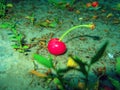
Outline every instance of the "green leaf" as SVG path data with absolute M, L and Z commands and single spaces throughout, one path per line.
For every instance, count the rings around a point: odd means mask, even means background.
M 116 60 L 116 71 L 119 75 L 120 73 L 120 57 L 117 57 Z
M 54 60 L 50 57 L 51 58 L 48 58 L 49 63 L 52 67 L 53 69 L 53 61 L 51 60 Z
M 85 63 L 80 59 L 76 56 L 74 57 L 71 56 L 71 59 L 72 57 L 74 61 L 79 64 L 81 72 L 85 75 L 87 75 L 87 72 L 85 66 L 88 64 Z
M 12 45 L 13 48 L 16 49 L 20 48 L 20 46 L 15 44 L 16 45 Z
M 33 55 L 35 56 L 33 56 L 36 61 L 41 64 L 48 68 L 53 68 L 53 66 L 52 59 L 48 59 L 40 55 L 36 54 Z
M 108 42 L 106 42 L 98 51 L 95 56 L 91 59 L 91 63 L 89 64 L 93 64 L 97 62 L 103 55 L 105 51 L 108 44 Z
M 115 79 L 114 79 L 110 77 L 108 77 L 111 82 L 113 85 L 114 87 L 115 85 L 116 90 L 119 90 L 120 88 L 120 82 Z
M 18 41 L 17 40 L 17 38 L 15 37 L 10 37 L 10 40 L 14 42 Z
M 14 35 L 10 38 L 12 39 L 16 39 L 16 36 Z
M 28 49 L 30 47 L 26 45 L 22 47 L 24 48 L 22 49 Z
M 18 34 L 20 35 L 16 36 L 16 39 L 19 41 L 21 41 L 23 36 L 22 34 Z
M 66 73 L 70 70 L 73 69 L 74 71 L 74 68 L 67 68 L 69 67 L 63 69 L 59 69 L 58 68 L 57 73 L 62 74 L 62 73 Z
M 61 82 L 58 78 L 54 78 L 53 82 L 55 83 L 60 90 L 64 90 L 64 89 Z
M 16 29 L 14 28 L 11 29 L 14 34 L 16 35 L 18 33 Z
M 18 52 L 23 53 L 26 51 L 23 49 L 18 49 Z
M 49 24 L 49 27 L 55 28 L 57 26 L 57 22 L 53 21 L 53 22 Z
M 12 24 L 7 22 L 0 24 L 0 28 L 4 28 L 5 29 L 11 27 Z

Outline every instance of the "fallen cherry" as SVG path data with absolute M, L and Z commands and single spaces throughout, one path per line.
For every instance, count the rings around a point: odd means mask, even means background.
M 99 3 L 97 1 L 93 1 L 95 2 L 92 2 L 92 6 L 95 7 L 97 7 Z
M 48 42 L 48 46 L 47 47 L 49 52 L 52 54 L 57 56 L 58 55 L 64 54 L 65 53 L 67 49 L 65 43 L 63 42 L 62 41 L 63 38 L 71 31 L 77 28 L 81 27 L 85 27 L 93 29 L 95 28 L 95 25 L 93 24 L 90 24 L 86 25 L 81 25 L 75 26 L 69 29 L 59 38 L 53 38 Z
M 61 41 L 57 38 L 52 38 L 48 43 L 48 50 L 51 54 L 56 55 L 60 55 L 65 53 L 66 51 L 66 47 L 65 43 Z

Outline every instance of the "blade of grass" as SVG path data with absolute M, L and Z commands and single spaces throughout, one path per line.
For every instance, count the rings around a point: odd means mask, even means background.
M 59 89 L 60 90 L 64 90 L 64 88 L 60 80 L 56 77 L 56 78 L 53 79 L 53 82 L 56 84 Z
M 78 57 L 74 56 L 76 57 L 71 56 L 72 59 L 73 57 L 73 59 L 77 64 L 78 62 L 79 68 L 80 66 L 80 71 L 85 75 L 87 75 L 87 72 L 85 67 L 87 64 L 83 62 L 82 63 L 82 59 L 81 61 Z M 78 70 L 77 68 L 76 70 Z
M 119 90 L 120 88 L 120 82 L 115 79 L 114 79 L 110 77 L 109 78 L 109 79 L 113 85 L 114 87 L 115 85 L 116 90 Z
M 97 62 L 103 55 L 105 51 L 108 44 L 108 42 L 105 42 L 105 43 L 98 51 L 95 56 L 91 59 L 91 63 L 89 64 L 93 64 Z

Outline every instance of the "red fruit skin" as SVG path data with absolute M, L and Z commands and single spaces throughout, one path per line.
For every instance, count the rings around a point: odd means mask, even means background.
M 57 38 L 53 38 L 48 42 L 48 46 L 47 47 L 49 52 L 52 54 L 57 56 L 58 55 L 64 54 L 65 53 L 67 49 L 66 50 L 66 46 L 64 42 L 58 40 L 60 39 Z
M 99 3 L 97 1 L 93 1 L 95 2 L 92 2 L 92 6 L 95 7 L 97 7 Z

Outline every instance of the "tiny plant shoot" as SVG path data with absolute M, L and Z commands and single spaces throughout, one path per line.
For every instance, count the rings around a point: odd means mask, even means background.
M 62 69 L 57 67 L 53 61 L 53 59 L 54 58 L 50 57 L 47 58 L 41 55 L 35 54 L 33 56 L 34 60 L 38 62 L 40 64 L 47 68 L 47 72 L 43 73 L 37 71 L 37 69 L 31 71 L 29 72 L 39 77 L 44 78 L 47 80 L 50 80 L 51 78 L 52 83 L 53 81 L 56 87 L 57 85 L 58 90 L 73 90 L 73 89 L 70 88 L 74 88 L 74 90 L 83 90 L 87 90 L 91 87 L 90 86 L 88 81 L 90 80 L 89 78 L 90 70 L 92 65 L 98 62 L 103 55 L 105 51 L 108 44 L 108 42 L 106 42 L 91 59 L 89 64 L 86 64 L 88 63 L 82 61 L 81 59 L 76 56 L 74 56 L 70 55 L 69 58 L 70 61 L 68 62 L 67 67 Z M 74 86 L 70 86 L 72 82 L 70 81 L 66 81 L 65 76 L 67 76 L 68 73 L 66 73 L 71 71 L 69 70 L 73 70 L 83 73 L 83 75 L 86 77 L 80 79 L 84 81 L 83 83 L 84 85 L 81 89 L 81 87 Z M 69 77 L 71 77 L 71 79 L 75 77 L 74 75 Z M 79 68 L 77 67 L 76 69 L 76 66 L 79 66 Z M 78 79 L 77 76 L 76 79 Z
M 12 42 L 14 42 L 14 44 L 12 46 L 12 47 L 22 53 L 29 49 L 29 46 L 25 45 L 23 41 L 24 41 L 23 38 L 24 40 L 24 35 L 17 30 L 16 27 L 17 22 L 13 24 L 14 23 L 7 22 L 3 22 L 5 23 L 0 24 L 0 28 L 6 29 L 7 28 L 11 29 L 12 33 L 11 38 L 10 38 Z
M 15 42 L 12 46 L 12 47 L 22 53 L 26 51 L 29 47 L 28 46 L 23 44 L 23 40 L 24 36 L 23 34 L 18 32 L 15 27 L 12 27 L 11 29 L 13 34 L 11 38 L 12 41 Z

